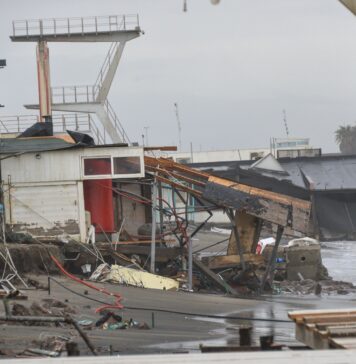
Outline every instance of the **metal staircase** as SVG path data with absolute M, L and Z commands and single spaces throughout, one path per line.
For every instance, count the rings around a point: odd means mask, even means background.
M 50 106 L 46 109 L 55 111 L 96 114 L 102 125 L 104 135 L 108 135 L 113 143 L 130 143 L 129 139 L 113 108 L 107 99 L 113 80 L 127 42 L 140 36 L 141 32 L 138 15 L 116 15 L 112 16 L 79 18 L 23 20 L 13 22 L 13 33 L 11 37 L 12 41 L 45 43 L 50 42 L 110 42 L 110 47 L 94 85 L 54 87 L 47 90 L 45 84 L 43 88 L 51 101 Z M 30 109 L 38 109 L 40 105 L 24 105 Z M 47 82 L 50 78 L 42 78 Z M 49 110 L 47 115 L 51 115 Z

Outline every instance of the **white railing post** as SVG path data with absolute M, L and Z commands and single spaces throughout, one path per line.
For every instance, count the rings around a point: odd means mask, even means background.
M 71 19 L 67 18 L 67 23 L 68 37 L 70 34 L 70 20 Z
M 126 18 L 124 14 L 123 17 L 124 30 L 126 30 Z
M 20 119 L 18 115 L 17 117 L 17 126 L 18 134 L 20 131 Z
M 74 86 L 74 98 L 76 104 L 77 102 L 77 86 Z
M 84 20 L 82 16 L 81 21 L 82 35 L 84 35 Z
M 98 32 L 98 26 L 97 17 L 95 17 L 95 27 L 96 35 Z
M 64 104 L 66 100 L 65 99 L 65 89 L 66 88 L 62 87 L 62 99 Z
M 13 20 L 12 24 L 13 28 L 13 36 L 17 35 L 16 34 L 15 27 L 15 23 Z M 27 21 L 26 22 L 27 24 Z
M 53 19 L 53 24 L 54 32 L 54 36 L 56 36 L 56 19 Z

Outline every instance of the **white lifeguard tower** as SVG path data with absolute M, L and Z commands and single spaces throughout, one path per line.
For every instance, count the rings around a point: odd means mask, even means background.
M 54 131 L 65 129 L 69 124 L 75 126 L 77 131 L 87 132 L 93 135 L 97 143 L 102 144 L 106 142 L 107 134 L 113 143 L 130 143 L 129 138 L 108 100 L 108 94 L 127 42 L 136 38 L 142 34 L 138 15 L 115 15 L 111 16 L 100 16 L 81 18 L 22 20 L 13 21 L 13 33 L 10 37 L 13 42 L 37 42 L 37 63 L 39 94 L 39 104 L 24 105 L 29 109 L 40 109 L 39 121 L 53 120 Z M 95 83 L 91 85 L 75 86 L 51 87 L 50 77 L 48 42 L 104 42 L 111 43 L 109 50 Z M 17 117 L 17 119 L 4 119 L 12 128 L 13 132 L 21 132 L 22 127 L 21 121 L 28 122 L 29 118 Z M 52 111 L 59 111 L 69 113 L 81 113 L 61 116 L 52 115 Z M 92 117 L 94 113 L 101 122 L 102 128 L 94 125 Z

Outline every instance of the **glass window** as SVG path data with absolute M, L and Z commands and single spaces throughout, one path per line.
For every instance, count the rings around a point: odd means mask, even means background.
M 113 160 L 114 171 L 114 175 L 125 174 L 138 174 L 141 172 L 141 168 L 140 157 L 114 157 Z
M 87 158 L 85 159 L 84 160 L 84 175 L 111 175 L 111 158 Z

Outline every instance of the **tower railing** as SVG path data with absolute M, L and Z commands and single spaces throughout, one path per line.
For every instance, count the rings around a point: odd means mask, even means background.
M 63 18 L 32 19 L 28 20 L 14 20 L 12 24 L 13 26 L 13 37 L 24 37 L 51 35 L 53 36 L 66 34 L 67 35 L 75 34 L 102 33 L 110 33 L 114 32 L 135 30 L 140 27 L 138 14 L 130 14 L 126 15 L 117 15 L 101 16 L 85 17 Z
M 58 104 L 79 103 L 90 103 L 95 102 L 96 96 L 94 90 L 94 86 L 90 85 L 83 85 L 79 86 L 72 86 L 56 87 L 52 87 L 51 90 L 52 104 Z
M 53 128 L 53 133 L 64 133 L 68 130 L 90 134 L 97 145 L 105 144 L 105 138 L 100 130 L 99 130 L 90 114 L 56 114 L 52 116 Z M 12 134 L 17 135 L 23 132 L 35 123 L 40 121 L 40 117 L 36 115 L 23 115 L 19 116 L 0 116 L 0 134 Z
M 120 121 L 113 108 L 109 102 L 107 98 L 104 103 L 104 108 L 111 121 L 119 134 L 121 136 L 122 142 L 130 144 L 130 140 Z
M 112 43 L 107 54 L 103 64 L 100 70 L 97 78 L 93 87 L 93 91 L 96 99 L 102 86 L 104 80 L 108 71 L 109 71 L 110 66 L 112 63 L 113 59 L 118 47 L 118 43 L 114 42 L 115 43 Z

